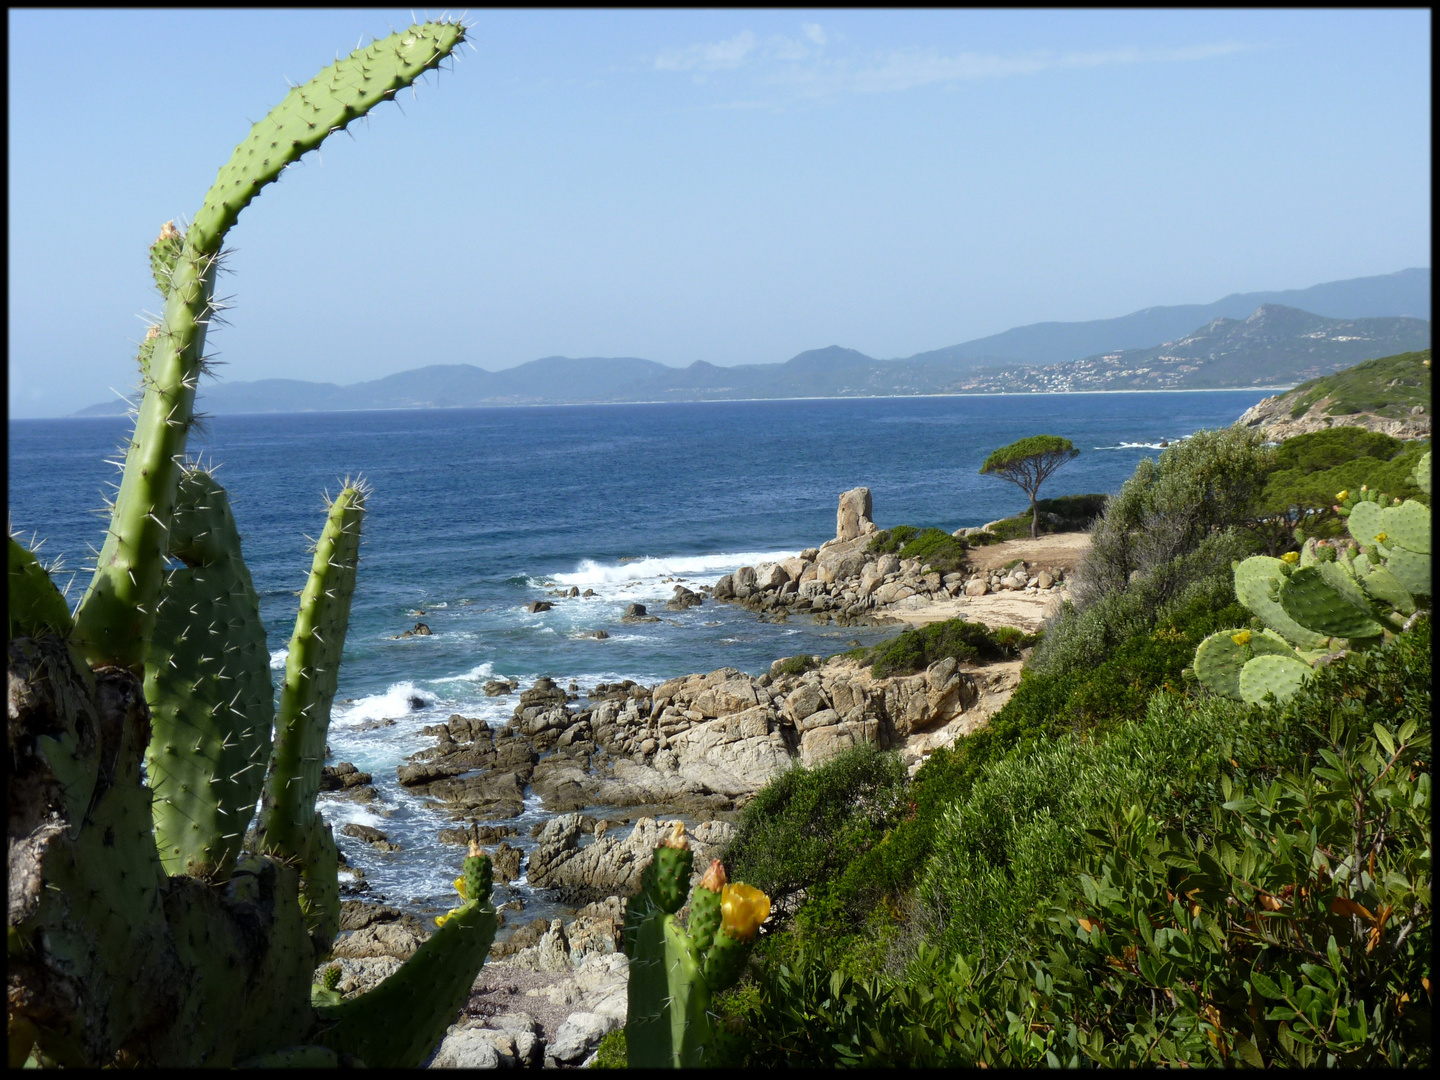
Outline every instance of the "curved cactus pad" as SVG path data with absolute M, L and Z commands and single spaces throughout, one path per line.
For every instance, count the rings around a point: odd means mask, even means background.
M 1221 631 L 1206 638 L 1197 649 L 1194 664 L 1195 673 L 1200 682 L 1216 693 L 1237 700 L 1242 700 L 1238 678 L 1245 664 L 1256 656 L 1275 655 L 1299 659 L 1294 649 L 1278 635 L 1268 630 L 1253 633 L 1236 629 Z M 1237 643 L 1234 637 L 1248 634 L 1248 640 L 1243 644 Z
M 349 125 L 438 65 L 465 39 L 465 28 L 457 23 L 426 23 L 382 38 L 325 68 L 309 82 L 294 88 L 240 143 L 218 175 L 190 229 L 187 241 L 201 252 L 216 252 L 226 231 L 262 188 L 275 180 L 286 167 L 320 145 L 328 135 Z
M 1280 702 L 1292 696 L 1313 670 L 1301 660 L 1282 656 L 1259 656 L 1248 662 L 1241 671 L 1239 679 L 1239 694 L 1245 701 L 1260 705 L 1268 694 L 1272 694 Z
M 1263 556 L 1253 556 L 1240 563 L 1234 570 L 1234 579 L 1237 598 L 1269 627 L 1300 648 L 1311 649 L 1322 647 L 1328 635 L 1322 634 L 1299 623 L 1286 612 L 1274 594 L 1285 579 L 1285 565 L 1280 559 Z
M 1421 458 L 1417 464 L 1413 474 L 1414 482 L 1427 496 L 1431 494 L 1431 454 L 1428 450 Z
M 402 967 L 374 989 L 343 1004 L 319 1010 L 337 1024 L 322 1036 L 322 1043 L 343 1054 L 352 1054 L 371 1068 L 418 1068 L 432 1054 L 469 999 L 473 984 L 490 950 L 498 922 L 487 896 L 469 901 L 448 918 Z
M 1416 608 L 1413 596 L 1386 565 L 1364 568 L 1363 576 L 1358 578 L 1360 585 L 1368 597 L 1377 602 L 1393 607 L 1403 615 L 1412 614 Z M 1357 566 L 1357 571 L 1363 568 Z

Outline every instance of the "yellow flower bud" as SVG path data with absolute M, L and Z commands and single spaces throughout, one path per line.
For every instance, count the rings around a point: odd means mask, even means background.
M 1349 494 L 1348 489 L 1337 493 L 1336 498 L 1337 502 L 1343 502 L 1347 498 Z
M 1248 630 L 1242 630 L 1232 636 L 1232 640 L 1236 645 L 1241 646 L 1247 645 L 1251 639 L 1251 632 Z
M 1289 564 L 1294 564 L 1298 562 L 1300 557 L 1299 553 L 1294 551 L 1285 553 L 1281 557 L 1282 561 Z
M 758 889 L 742 883 L 728 884 L 723 887 L 721 901 L 723 930 L 741 941 L 747 942 L 754 939 L 760 926 L 769 915 L 771 903 L 768 897 Z
M 454 879 L 453 886 L 462 899 L 468 901 L 464 885 L 464 878 L 463 875 Z
M 1387 540 L 1388 534 L 1382 531 L 1382 532 L 1376 534 L 1374 538 L 1377 543 L 1383 543 Z

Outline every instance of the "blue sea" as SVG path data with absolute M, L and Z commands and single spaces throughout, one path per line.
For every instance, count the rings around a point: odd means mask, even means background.
M 373 773 L 382 801 L 369 807 L 326 797 L 321 806 L 350 862 L 364 870 L 374 896 L 416 911 L 448 907 L 460 849 L 440 844 L 435 833 L 452 821 L 399 788 L 394 772 L 405 756 L 433 744 L 419 729 L 459 713 L 502 724 L 517 699 L 485 697 L 483 682 L 508 675 L 526 687 L 542 674 L 581 689 L 629 678 L 646 684 L 729 665 L 757 675 L 776 658 L 803 652 L 831 653 L 885 636 L 880 629 L 761 623 L 752 612 L 711 602 L 676 614 L 662 610 L 678 582 L 695 589 L 742 565 L 786 557 L 833 537 L 838 494 L 859 485 L 870 487 L 878 525 L 974 526 L 1023 510 L 1029 501 L 1015 486 L 977 472 L 989 451 L 1030 434 L 1068 436 L 1082 454 L 1047 481 L 1041 496 L 1117 491 L 1142 457 L 1159 455 L 1159 443 L 1230 423 L 1266 393 L 1245 391 L 927 397 L 222 416 L 209 419 L 190 444 L 229 491 L 264 618 L 273 667 L 280 669 L 310 558 L 306 546 L 324 524 L 323 493 L 360 474 L 371 484 L 358 581 L 329 741 L 334 757 Z M 105 462 L 130 437 L 129 419 L 11 420 L 8 512 L 12 533 L 43 538 L 42 558 L 64 557 L 57 581 L 78 602 L 106 524 L 95 512 L 119 473 Z M 338 832 L 349 821 L 372 825 L 403 846 L 398 854 L 380 854 Z M 526 900 L 526 920 L 553 909 L 522 882 L 498 895 Z M 622 624 L 625 607 L 638 600 L 663 617 L 660 623 Z M 533 798 L 518 825 L 524 834 L 546 814 Z M 594 598 L 557 599 L 549 591 L 574 585 Z M 429 625 L 431 636 L 396 637 L 419 622 Z M 550 598 L 553 610 L 530 615 L 524 605 Z

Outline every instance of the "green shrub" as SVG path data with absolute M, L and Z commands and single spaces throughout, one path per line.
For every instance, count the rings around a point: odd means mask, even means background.
M 917 537 L 921 530 L 914 526 L 902 524 L 876 533 L 866 547 L 867 553 L 878 554 L 898 554 L 903 547 Z
M 798 943 L 724 1004 L 732 1067 L 876 1065 L 968 1066 L 1325 1065 L 1425 1067 L 1430 1061 L 1430 639 L 1428 619 L 1380 649 L 1344 658 L 1322 670 L 1286 703 L 1254 708 L 1218 699 L 1157 695 L 1146 721 L 1096 746 L 1071 739 L 1007 762 L 946 820 L 946 829 L 968 828 L 973 836 L 947 835 L 947 854 L 968 843 L 1009 874 L 993 873 L 950 921 L 990 920 L 992 935 L 955 955 L 922 945 L 904 979 L 840 971 L 834 943 L 817 935 Z M 1009 908 L 1009 947 L 990 913 L 992 904 Z M 965 876 L 936 856 L 935 875 Z M 1036 909 L 1028 923 L 1016 910 Z
M 905 631 L 897 639 L 874 646 L 872 653 L 872 674 L 878 678 L 921 671 L 937 661 L 949 657 L 965 662 L 1011 659 L 1038 641 L 1038 637 L 1010 627 L 992 630 L 983 624 L 958 618 L 929 624 Z
M 1430 499 L 1411 482 L 1414 466 L 1430 445 L 1429 440 L 1402 441 L 1357 427 L 1340 427 L 1287 439 L 1277 450 L 1278 469 L 1268 476 L 1253 518 L 1245 523 L 1264 540 L 1266 552 L 1273 556 L 1300 547 L 1293 534 L 1298 525 L 1307 536 L 1333 537 L 1345 534 L 1344 520 L 1333 508 L 1337 492 L 1355 490 L 1363 484 L 1401 498 L 1414 498 L 1427 504 Z
M 813 655 L 801 654 L 783 659 L 771 668 L 771 675 L 788 674 L 786 675 L 798 675 L 819 666 L 819 663 Z
M 955 537 L 943 529 L 931 527 L 922 530 L 910 525 L 902 525 L 877 533 L 866 547 L 867 554 L 897 554 L 901 559 L 917 558 L 943 574 L 958 570 L 964 565 L 967 542 Z
M 1103 512 L 1108 496 L 1101 492 L 1039 500 L 1036 505 L 1040 513 L 1039 534 L 1077 531 L 1088 531 Z M 1032 520 L 1032 513 L 1028 510 L 992 524 L 988 533 L 973 534 L 964 538 L 972 546 L 1004 540 L 1029 539 Z M 994 540 L 982 541 L 977 538 L 984 535 L 993 536 Z
M 1093 530 L 1091 550 L 1077 567 L 1069 590 L 1081 610 L 1111 593 L 1126 591 L 1133 576 L 1157 578 L 1165 599 L 1176 594 L 1190 580 L 1173 580 L 1172 568 L 1185 565 L 1176 561 L 1200 549 L 1207 538 L 1248 521 L 1267 476 L 1274 469 L 1275 451 L 1265 446 L 1257 430 L 1235 427 L 1213 431 L 1202 431 L 1165 449 L 1157 462 L 1145 457 L 1117 496 L 1110 499 Z
M 628 1069 L 628 1052 L 625 1029 L 621 1027 L 608 1033 L 598 1043 L 595 1056 L 588 1067 L 599 1069 Z
M 735 834 L 722 857 L 731 879 L 760 887 L 770 898 L 780 920 L 793 911 L 796 896 L 820 883 L 838 878 L 849 862 L 878 842 L 903 809 L 904 765 L 898 756 L 863 744 L 812 770 L 796 766 L 770 782 L 743 808 Z

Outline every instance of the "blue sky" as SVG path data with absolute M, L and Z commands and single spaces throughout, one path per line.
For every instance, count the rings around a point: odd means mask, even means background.
M 1426 11 L 484 11 L 475 13 L 464 59 L 339 136 L 260 195 L 230 234 L 229 325 L 210 336 L 226 379 L 288 377 L 347 383 L 437 362 L 501 369 L 542 356 L 638 356 L 674 365 L 780 362 L 805 349 L 840 343 L 878 357 L 907 356 L 1037 321 L 1107 318 L 1152 305 L 1210 302 L 1230 292 L 1289 288 L 1431 264 L 1430 13 Z M 360 42 L 410 24 L 409 9 L 290 11 L 11 11 L 9 15 L 10 416 L 63 416 L 133 384 L 135 345 L 160 301 L 149 282 L 146 249 L 164 221 L 191 216 L 235 144 L 287 91 Z

